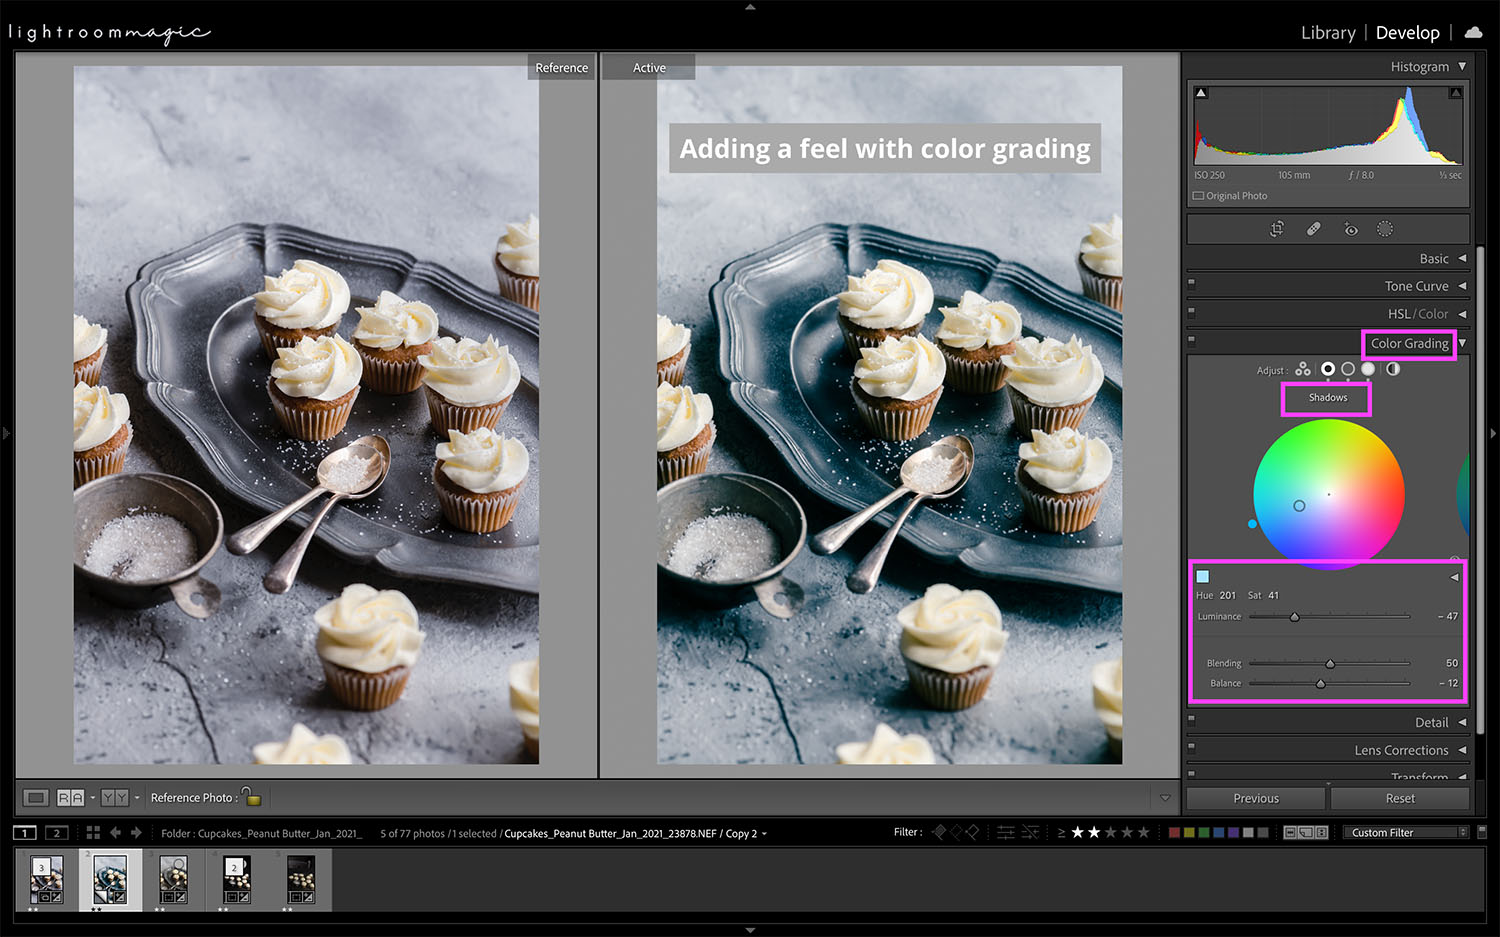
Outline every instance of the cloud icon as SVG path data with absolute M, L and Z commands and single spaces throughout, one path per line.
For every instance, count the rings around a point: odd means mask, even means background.
M 1469 39 L 1479 39 L 1483 38 L 1483 31 L 1477 26 L 1473 26 L 1468 29 L 1464 35 L 1464 38 Z

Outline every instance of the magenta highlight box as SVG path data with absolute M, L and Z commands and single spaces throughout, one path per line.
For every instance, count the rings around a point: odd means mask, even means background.
M 1373 417 L 1373 381 L 1345 381 L 1335 382 L 1313 381 L 1283 381 L 1280 385 L 1280 416 L 1284 418 L 1311 417 Z M 1356 388 L 1362 389 L 1363 409 L 1351 398 L 1350 409 L 1342 410 L 1288 410 L 1288 388 L 1304 388 L 1302 387 L 1333 390 L 1339 388 L 1351 389 Z M 1297 393 L 1293 406 L 1303 406 L 1303 396 Z
M 1361 361 L 1425 361 L 1434 362 L 1457 361 L 1459 344 L 1456 329 L 1406 329 L 1369 328 L 1361 330 Z M 1436 341 L 1438 337 L 1446 338 L 1447 353 L 1441 354 L 1427 354 L 1417 353 L 1431 348 L 1442 349 L 1443 343 Z M 1373 341 L 1375 346 L 1371 355 Z
M 1188 559 L 1188 569 L 1186 678 L 1189 705 L 1435 705 L 1456 706 L 1468 704 L 1470 698 L 1469 585 L 1469 560 L 1462 558 L 1396 559 L 1304 558 L 1294 559 L 1277 558 L 1273 559 Z M 1195 630 L 1194 587 L 1209 580 L 1200 576 L 1212 570 L 1199 567 L 1267 565 L 1308 565 L 1312 564 L 1342 564 L 1346 567 L 1360 565 L 1456 565 L 1460 567 L 1460 614 L 1462 694 L 1455 698 L 1247 698 L 1204 698 L 1197 696 L 1193 679 L 1194 643 Z

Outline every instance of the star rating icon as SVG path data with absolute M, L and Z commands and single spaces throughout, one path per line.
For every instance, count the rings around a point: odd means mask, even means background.
M 1126 827 L 1123 831 L 1124 838 L 1132 838 L 1133 832 L 1130 828 Z
M 1096 827 L 1091 827 L 1088 831 L 1090 835 L 1090 838 L 1098 838 L 1100 830 Z
M 1115 828 L 1110 827 L 1105 830 L 1105 838 L 1114 838 L 1116 833 Z
M 1147 838 L 1149 834 L 1148 828 L 1143 826 L 1139 831 L 1140 838 Z
M 1072 830 L 1073 838 L 1082 838 L 1083 830 L 1081 827 L 1076 827 Z

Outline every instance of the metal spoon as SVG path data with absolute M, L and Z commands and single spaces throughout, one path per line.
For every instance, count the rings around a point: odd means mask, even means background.
M 368 496 L 381 486 L 387 475 L 391 460 L 389 445 L 383 437 L 371 434 L 326 457 L 317 470 L 320 487 L 332 492 L 333 496 L 324 504 L 292 545 L 264 576 L 263 584 L 267 591 L 278 594 L 285 592 L 291 587 L 306 551 L 320 523 L 340 500 L 357 500 Z M 364 471 L 352 479 L 341 477 L 340 466 L 351 459 L 365 462 Z
M 319 495 L 334 490 L 324 482 L 337 465 L 346 460 L 354 447 L 360 446 L 389 451 L 383 438 L 379 436 L 366 436 L 355 440 L 348 445 L 330 453 L 319 463 L 316 474 L 319 483 L 292 502 L 269 515 L 238 530 L 224 542 L 230 553 L 237 555 L 248 554 L 258 547 L 270 534 L 290 517 Z
M 845 581 L 849 589 L 857 593 L 869 593 L 877 583 L 882 567 L 904 523 L 922 501 L 946 499 L 960 490 L 968 481 L 974 466 L 973 448 L 969 439 L 961 434 L 943 439 L 910 457 L 902 466 L 901 477 L 904 487 L 916 494 L 886 532 Z
M 904 461 L 900 470 L 902 484 L 877 501 L 853 515 L 823 530 L 809 541 L 811 550 L 818 555 L 831 554 L 844 545 L 854 533 L 903 494 L 914 491 L 906 482 L 907 478 L 917 472 L 919 466 L 931 459 L 939 447 L 951 447 L 969 452 L 972 459 L 972 447 L 967 437 L 956 435 L 943 438 L 928 446 L 915 452 Z

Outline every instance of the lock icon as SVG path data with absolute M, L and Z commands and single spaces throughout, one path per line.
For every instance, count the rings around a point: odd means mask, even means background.
M 245 804 L 250 807 L 257 807 L 261 805 L 261 796 L 256 794 L 251 793 L 251 788 L 248 784 L 241 788 L 241 793 Z

